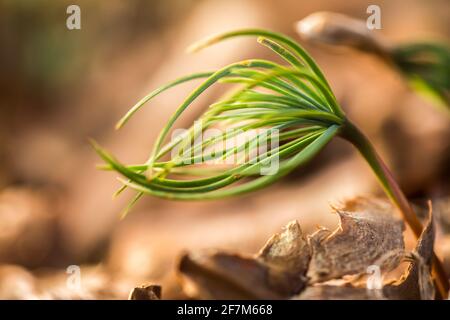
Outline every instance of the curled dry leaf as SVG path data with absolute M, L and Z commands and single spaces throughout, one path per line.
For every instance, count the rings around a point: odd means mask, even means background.
M 376 265 L 384 272 L 389 271 L 398 266 L 405 255 L 403 237 L 404 225 L 401 219 L 393 215 L 394 209 L 386 200 L 363 198 L 359 197 L 347 202 L 340 208 L 335 209 L 340 218 L 340 226 L 333 232 L 321 228 L 306 241 L 299 224 L 295 221 L 288 224 L 283 231 L 271 237 L 263 248 L 254 257 L 216 251 L 205 252 L 197 254 L 190 253 L 182 256 L 179 267 L 183 289 L 191 297 L 207 299 L 280 299 L 284 298 L 305 299 L 433 299 L 434 292 L 430 271 L 434 238 L 434 229 L 431 216 L 419 240 L 416 248 L 410 255 L 411 263 L 404 276 L 396 282 L 380 285 L 380 289 L 370 289 L 351 283 L 332 285 L 328 280 L 342 281 L 343 276 L 365 274 L 371 265 Z
M 432 263 L 433 249 L 435 234 L 434 225 L 431 212 L 428 221 L 419 239 L 416 247 L 411 256 L 412 261 L 405 273 L 399 280 L 393 283 L 386 285 L 383 289 L 385 296 L 391 299 L 399 299 L 430 300 L 434 299 L 435 291 L 430 272 Z
M 361 300 L 372 299 L 412 299 L 416 300 L 423 299 L 434 299 L 435 292 L 430 271 L 432 259 L 434 236 L 434 227 L 432 221 L 431 215 L 419 239 L 415 249 L 410 255 L 411 262 L 404 275 L 398 280 L 383 286 L 382 290 L 370 290 L 366 288 L 356 287 L 349 284 L 342 286 L 325 285 L 321 284 L 307 287 L 301 294 L 295 297 L 295 299 L 306 300 L 324 299 L 328 300 L 337 299 L 357 299 Z
M 404 225 L 401 219 L 393 215 L 394 209 L 389 203 L 383 200 L 358 197 L 345 203 L 342 207 L 335 209 L 340 219 L 340 226 L 333 232 L 326 229 L 320 229 L 310 237 L 310 243 L 312 250 L 312 256 L 307 275 L 312 283 L 325 281 L 340 278 L 345 275 L 352 275 L 365 273 L 368 266 L 376 264 L 383 270 L 392 270 L 400 263 L 404 249 L 403 233 Z
M 155 285 L 141 285 L 143 286 L 136 287 L 131 291 L 129 296 L 129 300 L 157 300 L 161 299 L 161 286 Z
M 444 262 L 444 267 L 447 274 L 450 274 L 450 235 L 447 235 L 440 240 L 440 246 L 444 259 L 443 264 Z
M 273 268 L 277 268 L 286 272 L 302 276 L 304 276 L 307 270 L 311 255 L 309 246 L 305 238 L 302 233 L 301 227 L 297 221 L 289 222 L 282 232 L 274 234 L 267 242 L 257 255 L 257 259 L 269 265 Z
M 179 269 L 182 276 L 182 282 L 183 288 L 187 295 L 191 297 L 205 299 L 280 299 L 282 297 L 271 289 L 268 284 L 269 272 L 265 266 L 251 258 L 238 255 L 215 251 L 211 253 L 207 252 L 199 254 L 187 254 L 182 257 L 180 262 Z
M 246 257 L 239 255 L 215 251 L 198 254 L 186 254 L 181 258 L 179 270 L 183 280 L 183 287 L 187 294 L 194 297 L 210 299 L 277 299 L 286 298 L 300 292 L 304 287 L 307 279 L 304 277 L 310 256 L 308 246 L 297 221 L 288 224 L 282 232 L 273 236 L 260 251 L 256 257 Z
M 434 215 L 438 224 L 442 229 L 442 231 L 446 234 L 450 234 L 450 196 L 448 196 L 439 198 L 433 200 L 433 209 Z

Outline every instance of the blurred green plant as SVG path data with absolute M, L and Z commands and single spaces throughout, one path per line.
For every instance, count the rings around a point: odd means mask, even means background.
M 386 193 L 399 210 L 417 237 L 422 233 L 422 226 L 395 180 L 369 141 L 356 126 L 351 123 L 339 105 L 325 77 L 310 55 L 295 41 L 281 34 L 255 29 L 248 29 L 225 33 L 209 38 L 193 45 L 189 50 L 196 51 L 226 39 L 243 36 L 256 36 L 259 43 L 269 48 L 286 61 L 289 65 L 283 65 L 267 60 L 253 59 L 234 63 L 216 71 L 192 74 L 178 79 L 152 92 L 136 104 L 116 125 L 120 129 L 144 104 L 160 93 L 176 85 L 195 79 L 206 78 L 199 86 L 186 97 L 162 130 L 147 161 L 137 165 L 124 165 L 93 142 L 95 149 L 106 163 L 103 169 L 114 170 L 121 174 L 123 186 L 118 193 L 128 186 L 138 192 L 125 212 L 144 194 L 179 200 L 196 200 L 215 199 L 238 195 L 262 188 L 278 180 L 300 166 L 311 160 L 335 137 L 339 136 L 354 145 L 370 165 Z M 231 148 L 196 158 L 196 151 L 205 151 L 219 139 L 229 138 L 230 130 L 209 139 L 195 139 L 206 130 L 214 126 L 231 126 L 241 131 L 265 128 L 278 131 L 279 146 L 271 149 L 251 163 L 245 161 L 233 164 L 231 168 L 219 169 L 208 166 L 195 169 L 195 163 L 205 163 L 204 159 L 212 159 L 235 153 L 249 152 L 256 148 L 258 136 Z M 241 86 L 210 106 L 200 118 L 202 125 L 200 131 L 193 125 L 186 134 L 165 144 L 166 139 L 175 122 L 196 98 L 216 82 L 235 83 Z M 279 168 L 274 175 L 261 175 L 261 168 L 275 157 L 279 159 Z M 436 259 L 439 289 L 442 296 L 448 289 L 445 274 L 438 260 Z M 176 155 L 167 160 L 161 159 L 178 147 Z
M 367 28 L 365 21 L 353 18 L 343 14 L 328 12 L 316 12 L 299 21 L 296 26 L 297 31 L 305 40 L 317 43 L 350 47 L 376 55 L 400 72 L 408 81 L 413 89 L 418 93 L 446 111 L 450 111 L 450 48 L 448 44 L 436 41 L 406 43 L 401 45 L 390 44 L 384 37 Z
M 408 79 L 413 89 L 424 96 L 430 99 L 436 104 L 445 107 L 450 108 L 450 47 L 444 44 L 433 42 L 411 43 L 398 46 L 392 49 L 391 57 L 394 63 Z

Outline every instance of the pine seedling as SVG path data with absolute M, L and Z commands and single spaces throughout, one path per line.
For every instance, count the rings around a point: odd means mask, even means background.
M 258 42 L 285 60 L 287 64 L 280 64 L 269 60 L 253 59 L 233 63 L 216 71 L 197 73 L 180 78 L 152 92 L 136 104 L 117 124 L 117 128 L 124 126 L 134 114 L 155 96 L 172 87 L 196 79 L 204 80 L 187 96 L 163 128 L 155 143 L 147 162 L 135 165 L 125 165 L 94 143 L 96 150 L 106 163 L 103 169 L 114 170 L 120 174 L 123 185 L 119 192 L 126 188 L 136 190 L 136 195 L 127 209 L 145 194 L 176 200 L 197 200 L 216 199 L 239 195 L 263 188 L 279 180 L 295 169 L 310 161 L 335 137 L 340 137 L 351 143 L 359 151 L 373 171 L 385 192 L 418 238 L 422 233 L 422 225 L 392 175 L 367 138 L 347 117 L 339 105 L 324 75 L 312 58 L 298 43 L 285 35 L 258 29 L 245 29 L 218 35 L 196 43 L 189 50 L 196 51 L 226 39 L 244 36 L 257 37 Z M 189 130 L 167 142 L 169 134 L 178 118 L 201 94 L 217 82 L 231 83 L 234 90 L 210 105 Z M 448 282 L 439 260 L 435 258 L 434 271 L 441 296 L 446 296 Z M 224 141 L 251 130 L 264 130 L 265 134 L 258 134 L 228 147 Z M 262 135 L 266 140 L 279 141 L 262 152 L 258 152 Z M 199 138 L 210 128 L 230 128 L 210 137 Z M 277 169 L 268 173 L 263 170 L 277 158 Z M 224 160 L 231 155 L 235 157 L 233 163 L 215 164 L 218 160 Z

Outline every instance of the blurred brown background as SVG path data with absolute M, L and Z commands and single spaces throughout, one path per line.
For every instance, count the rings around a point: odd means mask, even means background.
M 253 253 L 273 233 L 290 220 L 297 219 L 306 231 L 314 230 L 317 224 L 334 227 L 337 220 L 329 211 L 329 204 L 355 195 L 381 193 L 367 165 L 350 147 L 340 141 L 333 142 L 313 164 L 299 170 L 281 182 L 263 191 L 233 199 L 211 202 L 172 202 L 146 197 L 125 220 L 119 220 L 118 214 L 129 199 L 128 193 L 112 201 L 111 196 L 119 185 L 113 174 L 98 171 L 95 167 L 99 160 L 86 141 L 91 136 L 125 162 L 134 163 L 146 158 L 162 125 L 193 85 L 185 85 L 157 98 L 119 132 L 114 132 L 114 124 L 139 98 L 162 83 L 193 71 L 207 70 L 250 57 L 273 57 L 252 39 L 237 40 L 218 45 L 197 54 L 187 54 L 183 51 L 192 42 L 210 34 L 241 27 L 263 27 L 288 34 L 297 39 L 293 26 L 296 21 L 315 11 L 334 11 L 365 19 L 368 4 L 377 4 L 381 6 L 383 30 L 378 31 L 395 43 L 427 39 L 449 40 L 450 2 L 445 0 L 345 1 L 252 0 L 90 1 L 2 1 L 0 8 L 0 298 L 126 298 L 131 287 L 147 282 L 163 284 L 163 296 L 169 298 L 182 297 L 173 270 L 180 251 L 214 247 Z M 445 200 L 449 193 L 450 118 L 410 91 L 402 77 L 374 57 L 348 50 L 327 50 L 302 43 L 311 53 L 327 75 L 338 99 L 351 118 L 366 132 L 389 164 L 409 196 L 418 201 L 429 198 Z M 67 289 L 65 269 L 70 265 L 81 265 L 83 291 L 74 293 Z M 185 128 L 221 90 L 213 89 L 189 110 L 178 125 Z M 82 30 L 66 29 L 66 7 L 77 3 L 81 9 Z M 443 236 L 438 241 L 438 250 L 445 250 Z

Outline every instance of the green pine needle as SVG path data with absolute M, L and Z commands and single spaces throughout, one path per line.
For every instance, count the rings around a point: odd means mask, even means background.
M 117 124 L 117 128 L 123 127 L 137 111 L 157 95 L 177 85 L 196 79 L 204 79 L 202 83 L 187 96 L 163 128 L 147 161 L 140 164 L 124 165 L 94 142 L 93 147 L 106 163 L 100 168 L 119 172 L 123 186 L 116 194 L 128 187 L 138 192 L 124 212 L 128 212 L 132 205 L 144 194 L 148 194 L 169 199 L 189 200 L 217 199 L 253 191 L 269 185 L 310 160 L 336 135 L 346 119 L 329 85 L 320 69 L 308 53 L 295 41 L 281 34 L 255 29 L 249 29 L 225 33 L 194 44 L 189 50 L 195 51 L 226 39 L 243 36 L 257 37 L 258 42 L 285 60 L 287 64 L 280 64 L 269 60 L 251 59 L 231 64 L 213 72 L 196 73 L 182 77 L 155 90 L 139 101 Z M 177 139 L 166 142 L 175 122 L 200 95 L 216 83 L 232 84 L 234 90 L 224 98 L 211 104 L 199 119 L 202 127 L 197 130 L 195 124 L 183 135 Z M 224 146 L 222 142 L 253 130 L 263 130 L 279 141 L 278 145 L 269 148 L 249 161 L 249 155 L 256 152 L 261 144 L 261 135 L 257 134 L 231 146 Z M 274 160 L 278 161 L 278 170 L 268 175 L 262 174 L 262 170 Z M 198 139 L 206 130 L 215 128 L 227 129 L 212 137 Z M 235 161 L 226 165 L 211 164 L 211 161 L 223 161 L 232 156 L 236 156 Z

